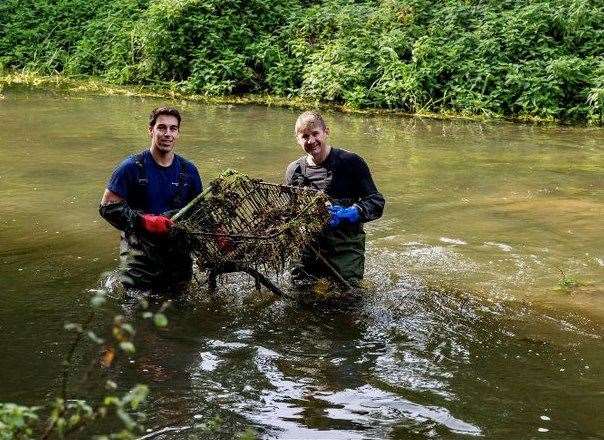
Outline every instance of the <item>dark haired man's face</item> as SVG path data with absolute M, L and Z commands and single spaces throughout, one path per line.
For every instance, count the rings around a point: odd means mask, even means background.
M 154 148 L 163 153 L 168 153 L 172 151 L 179 136 L 179 126 L 177 118 L 171 115 L 159 115 L 153 127 L 149 127 L 149 133 L 151 137 L 152 148 Z

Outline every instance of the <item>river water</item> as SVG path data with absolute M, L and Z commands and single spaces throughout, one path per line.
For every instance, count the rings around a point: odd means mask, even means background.
M 160 332 L 146 322 L 137 321 L 137 355 L 109 374 L 122 391 L 137 383 L 149 383 L 151 392 L 146 408 L 148 429 L 177 428 L 156 438 L 229 438 L 251 426 L 262 438 L 329 439 L 509 438 L 578 439 L 604 438 L 604 340 L 604 275 L 603 192 L 604 134 L 602 129 L 554 127 L 326 114 L 333 144 L 360 153 L 367 161 L 388 204 L 383 218 L 368 225 L 367 298 L 351 311 L 306 307 L 256 291 L 245 277 L 227 277 L 216 297 L 203 293 L 168 310 L 169 326 Z M 5 90 L 0 100 L 3 151 L 0 160 L 0 329 L 2 337 L 0 364 L 0 400 L 40 405 L 56 391 L 61 362 L 69 340 L 62 324 L 83 319 L 92 292 L 116 266 L 118 234 L 98 216 L 97 205 L 109 175 L 119 160 L 147 146 L 146 116 L 160 101 L 148 98 L 72 96 Z M 228 167 L 271 181 L 280 181 L 286 164 L 300 155 L 291 131 L 297 114 L 293 110 L 248 106 L 211 106 L 176 101 L 184 114 L 179 152 L 197 164 L 206 183 Z M 121 311 L 120 299 L 107 304 L 101 321 Z M 74 395 L 95 395 L 89 384 L 74 381 Z M 200 424 L 218 416 L 223 420 L 210 435 Z M 563 274 L 580 284 L 569 289 L 560 287 Z

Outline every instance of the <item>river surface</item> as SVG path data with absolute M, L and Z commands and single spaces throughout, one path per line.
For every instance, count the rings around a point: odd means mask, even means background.
M 604 231 L 604 134 L 602 129 L 553 127 L 327 114 L 332 144 L 355 151 L 365 157 L 388 204 L 383 218 L 368 225 L 367 296 L 358 306 L 347 311 L 303 306 L 256 291 L 247 277 L 227 276 L 216 297 L 203 292 L 168 309 L 169 327 L 160 331 L 137 319 L 137 355 L 108 374 L 123 391 L 138 383 L 150 384 L 151 392 L 146 408 L 148 429 L 179 428 L 155 437 L 164 439 L 229 438 L 251 426 L 262 439 L 418 439 L 423 438 L 604 439 Z M 111 171 L 124 157 L 147 146 L 146 114 L 161 101 L 146 98 L 71 96 L 4 90 L 0 100 L 1 139 L 0 172 L 0 400 L 39 405 L 56 392 L 61 362 L 71 337 L 62 329 L 65 322 L 83 320 L 91 294 L 117 265 L 118 233 L 98 217 L 97 205 Z M 179 152 L 197 164 L 206 183 L 228 167 L 274 182 L 281 180 L 285 166 L 301 154 L 292 137 L 296 111 L 252 106 L 209 106 L 176 101 L 184 113 Z M 122 310 L 118 297 L 106 304 L 97 326 Z M 89 385 L 74 379 L 74 395 L 95 395 Z M 211 434 L 202 425 L 217 416 L 222 420 Z M 560 285 L 564 276 L 579 284 L 568 289 Z

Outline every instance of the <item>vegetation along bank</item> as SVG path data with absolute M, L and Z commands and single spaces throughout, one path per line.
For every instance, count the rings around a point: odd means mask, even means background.
M 184 94 L 215 96 L 253 94 L 334 104 L 349 109 L 396 109 L 406 112 L 552 120 L 559 122 L 602 124 L 604 105 L 604 8 L 599 0 L 453 0 L 438 2 L 426 0 L 323 0 L 105 0 L 5 0 L 0 3 L 0 70 L 7 72 L 23 71 L 40 75 L 58 74 L 68 77 L 96 77 L 115 85 L 144 85 Z

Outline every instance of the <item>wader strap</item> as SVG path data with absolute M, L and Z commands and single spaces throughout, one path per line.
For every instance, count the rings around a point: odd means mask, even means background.
M 298 159 L 298 164 L 300 172 L 304 177 L 306 177 L 307 171 L 307 161 L 306 156 L 305 156 Z
M 148 182 L 146 170 L 144 164 L 144 156 L 145 152 L 142 152 L 134 156 L 134 159 L 137 166 L 138 171 L 137 178 L 137 185 L 139 185 L 146 188 Z
M 172 200 L 170 204 L 173 209 L 178 209 L 182 208 L 184 204 L 185 190 L 184 186 L 188 186 L 186 179 L 185 166 L 184 162 L 179 156 L 175 156 L 178 161 L 179 169 L 177 192 L 175 196 Z
M 136 180 L 134 190 L 134 194 L 130 203 L 132 208 L 146 211 L 147 207 L 147 197 L 146 199 L 148 183 L 147 173 L 144 162 L 145 152 L 144 151 L 133 156 L 132 156 L 137 168 Z
M 306 156 L 297 159 L 297 166 L 293 174 L 292 183 L 294 186 L 309 187 L 313 186 L 311 182 L 307 176 L 307 167 Z

